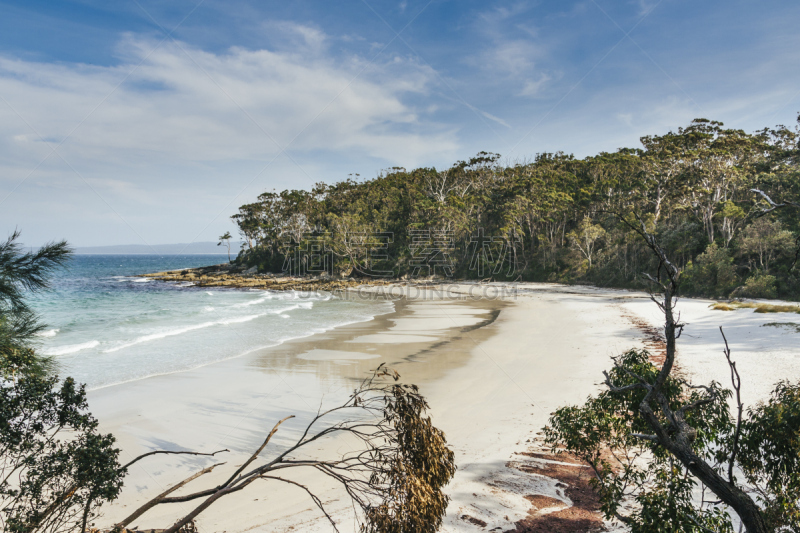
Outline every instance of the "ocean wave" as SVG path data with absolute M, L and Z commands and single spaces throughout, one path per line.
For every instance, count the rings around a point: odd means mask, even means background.
M 188 361 L 183 363 L 173 358 L 168 359 L 171 363 L 167 368 L 161 364 L 150 367 L 136 366 L 136 375 L 125 373 L 121 375 L 109 376 L 99 382 L 95 380 L 89 390 L 94 390 L 140 380 L 150 377 L 184 372 L 248 354 L 295 339 L 308 337 L 316 333 L 324 332 L 344 325 L 374 320 L 375 316 L 390 312 L 395 306 L 389 302 L 386 306 L 372 307 L 368 313 L 360 312 L 348 319 L 341 315 L 335 321 L 313 327 L 308 324 L 298 323 L 299 328 L 288 327 L 276 328 L 283 334 L 276 338 L 272 338 L 266 341 L 261 340 L 257 344 L 224 356 L 203 361 Z M 248 321 L 260 317 L 272 314 L 268 312 L 256 315 L 250 315 L 189 326 L 193 329 L 220 324 Z M 310 308 L 311 302 L 293 302 L 292 309 L 301 308 L 300 303 L 305 308 Z M 289 319 L 293 317 L 286 314 L 278 314 L 275 318 Z M 117 351 L 124 346 L 116 346 Z M 174 329 L 172 334 L 178 334 Z M 185 330 L 188 328 L 179 328 Z
M 302 302 L 290 306 L 278 309 L 274 309 L 269 311 L 270 314 L 275 314 L 280 315 L 289 311 L 300 309 L 312 309 L 315 302 Z
M 42 337 L 55 337 L 60 330 L 56 328 L 57 329 L 53 329 L 44 331 L 37 333 L 37 336 Z
M 49 348 L 42 350 L 43 355 L 58 356 L 70 354 L 78 352 L 82 350 L 93 348 L 100 344 L 98 340 L 94 340 L 83 343 L 70 345 L 66 345 Z
M 249 301 L 236 304 L 231 306 L 236 308 L 247 307 L 254 305 L 257 305 L 268 301 L 272 298 L 268 295 L 260 298 Z
M 243 352 L 217 360 L 208 361 L 203 363 L 183 368 L 178 368 L 171 370 L 142 375 L 119 381 L 107 383 L 89 388 L 88 391 L 93 391 L 137 381 L 153 377 L 170 375 L 200 368 L 228 360 L 236 358 L 283 343 L 280 341 L 271 344 L 255 346 Z
M 265 315 L 263 314 L 258 314 L 256 315 L 249 315 L 247 316 L 228 319 L 218 321 L 217 324 L 224 325 L 236 323 L 241 323 L 250 321 Z
M 172 336 L 181 335 L 193 331 L 219 325 L 226 325 L 251 321 L 265 315 L 261 314 L 226 319 L 210 322 L 206 322 L 146 335 L 137 338 L 129 342 L 104 350 L 103 353 L 111 353 L 143 343 L 161 339 Z
M 265 293 L 259 298 L 248 301 L 235 304 L 230 307 L 239 308 L 248 307 L 265 303 L 275 300 L 286 302 L 291 301 L 293 302 L 302 299 L 302 303 L 295 305 L 289 309 L 297 309 L 298 306 L 307 309 L 313 308 L 313 302 L 322 301 L 328 301 L 331 297 L 316 293 L 313 296 L 305 295 L 301 298 L 299 294 L 295 291 L 288 291 L 282 294 L 271 293 L 269 292 Z M 274 310 L 273 313 L 279 313 L 283 310 Z

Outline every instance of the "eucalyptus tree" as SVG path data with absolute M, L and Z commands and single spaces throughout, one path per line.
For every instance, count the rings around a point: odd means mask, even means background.
M 443 171 L 432 168 L 390 168 L 373 179 L 347 179 L 331 184 L 318 184 L 310 191 L 267 192 L 252 204 L 245 204 L 234 218 L 249 245 L 239 261 L 268 269 L 282 266 L 288 249 L 281 244 L 291 235 L 296 242 L 303 234 L 330 235 L 332 251 L 339 255 L 338 267 L 345 271 L 362 260 L 349 254 L 363 254 L 363 246 L 343 246 L 357 241 L 332 234 L 343 231 L 393 234 L 385 262 L 398 276 L 408 272 L 414 246 L 412 233 L 427 231 L 451 236 L 455 273 L 471 278 L 479 274 L 471 269 L 475 240 L 482 234 L 512 247 L 520 279 L 596 283 L 626 287 L 642 286 L 634 273 L 657 262 L 633 232 L 610 214 L 636 210 L 645 214 L 650 229 L 681 268 L 704 263 L 704 269 L 695 268 L 687 287 L 696 295 L 727 296 L 734 288 L 725 283 L 704 287 L 698 272 L 732 271 L 731 282 L 747 281 L 753 255 L 747 252 L 755 216 L 751 206 L 753 187 L 777 197 L 800 197 L 800 157 L 798 153 L 798 131 L 781 126 L 748 134 L 705 119 L 697 119 L 686 127 L 662 134 L 641 137 L 641 148 L 625 148 L 580 159 L 562 152 L 537 154 L 533 160 L 502 165 L 497 154 L 481 152 L 469 160 L 458 161 Z M 776 280 L 776 294 L 783 297 L 800 296 L 800 277 L 796 268 L 800 253 L 800 216 L 784 211 L 775 215 L 795 243 L 793 253 L 780 253 L 769 263 Z M 580 268 L 588 258 L 567 235 L 579 236 L 586 218 L 606 235 L 602 246 L 591 252 L 592 269 Z
M 219 237 L 217 246 L 222 246 L 223 244 L 227 246 L 228 258 L 230 262 L 230 241 L 232 237 L 229 231 L 226 231 L 223 235 Z
M 449 499 L 442 489 L 455 473 L 454 453 L 447 445 L 444 434 L 434 426 L 426 415 L 428 405 L 416 386 L 399 382 L 400 374 L 382 365 L 364 380 L 341 405 L 317 413 L 295 438 L 291 445 L 267 452 L 273 436 L 292 415 L 278 421 L 259 447 L 220 484 L 177 496 L 172 494 L 225 463 L 216 463 L 169 487 L 113 526 L 115 531 L 121 531 L 155 507 L 196 502 L 194 508 L 165 529 L 163 533 L 177 533 L 190 524 L 212 505 L 257 483 L 269 483 L 279 486 L 292 486 L 303 490 L 336 532 L 340 531 L 322 496 L 313 485 L 292 478 L 292 471 L 311 469 L 339 485 L 352 503 L 360 531 L 367 533 L 402 533 L 407 532 L 434 533 L 441 525 Z M 350 450 L 336 457 L 320 457 L 320 443 L 345 436 L 355 443 Z
M 655 272 L 642 274 L 654 289 L 650 296 L 664 314 L 664 354 L 659 366 L 646 351 L 631 350 L 613 359 L 612 370 L 604 373 L 607 390 L 582 405 L 561 408 L 552 415 L 544 434 L 554 450 L 566 450 L 587 461 L 595 473 L 594 484 L 598 490 L 605 518 L 622 521 L 634 532 L 669 531 L 703 531 L 734 532 L 730 513 L 735 514 L 749 533 L 800 530 L 800 438 L 800 409 L 797 402 L 800 385 L 781 381 L 768 401 L 746 411 L 741 397 L 742 380 L 722 328 L 723 354 L 730 368 L 731 390 L 717 383 L 695 384 L 675 375 L 677 360 L 677 342 L 687 325 L 681 322 L 677 306 L 683 272 L 670 258 L 640 213 L 621 216 L 621 221 L 638 234 L 659 262 Z M 789 206 L 800 207 L 796 202 L 775 202 L 759 190 L 768 205 L 761 215 Z M 698 500 L 694 491 L 698 485 L 703 496 Z M 733 416 L 727 402 L 734 397 Z

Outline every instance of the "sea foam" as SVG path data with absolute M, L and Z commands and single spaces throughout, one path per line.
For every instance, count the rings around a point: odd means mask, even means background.
M 46 355 L 57 356 L 65 355 L 75 353 L 79 351 L 96 347 L 100 344 L 98 340 L 94 340 L 83 343 L 59 346 L 42 350 L 42 353 Z
M 193 331 L 219 325 L 225 325 L 237 323 L 247 322 L 265 315 L 263 314 L 252 315 L 196 324 L 141 336 L 131 341 L 103 351 L 103 353 L 111 353 L 143 343 L 161 339 L 172 336 L 181 335 Z

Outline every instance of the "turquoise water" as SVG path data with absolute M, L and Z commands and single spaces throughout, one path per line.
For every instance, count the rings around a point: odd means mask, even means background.
M 224 256 L 79 255 L 74 257 L 66 269 L 57 274 L 51 291 L 35 295 L 31 302 L 48 327 L 41 335 L 39 350 L 55 358 L 62 376 L 71 376 L 93 389 L 157 375 L 181 371 L 249 353 L 294 338 L 303 337 L 349 323 L 364 321 L 391 309 L 391 303 L 342 300 L 324 292 L 307 293 L 196 287 L 187 283 L 169 283 L 134 277 L 143 273 L 216 264 L 225 260 Z

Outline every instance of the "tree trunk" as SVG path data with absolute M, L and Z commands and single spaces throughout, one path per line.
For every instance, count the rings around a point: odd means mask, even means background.
M 674 446 L 667 448 L 674 455 L 721 500 L 735 511 L 740 518 L 748 533 L 770 533 L 758 505 L 740 488 L 730 483 L 721 476 L 703 460 L 693 453 L 691 443 L 687 442 L 673 442 Z

